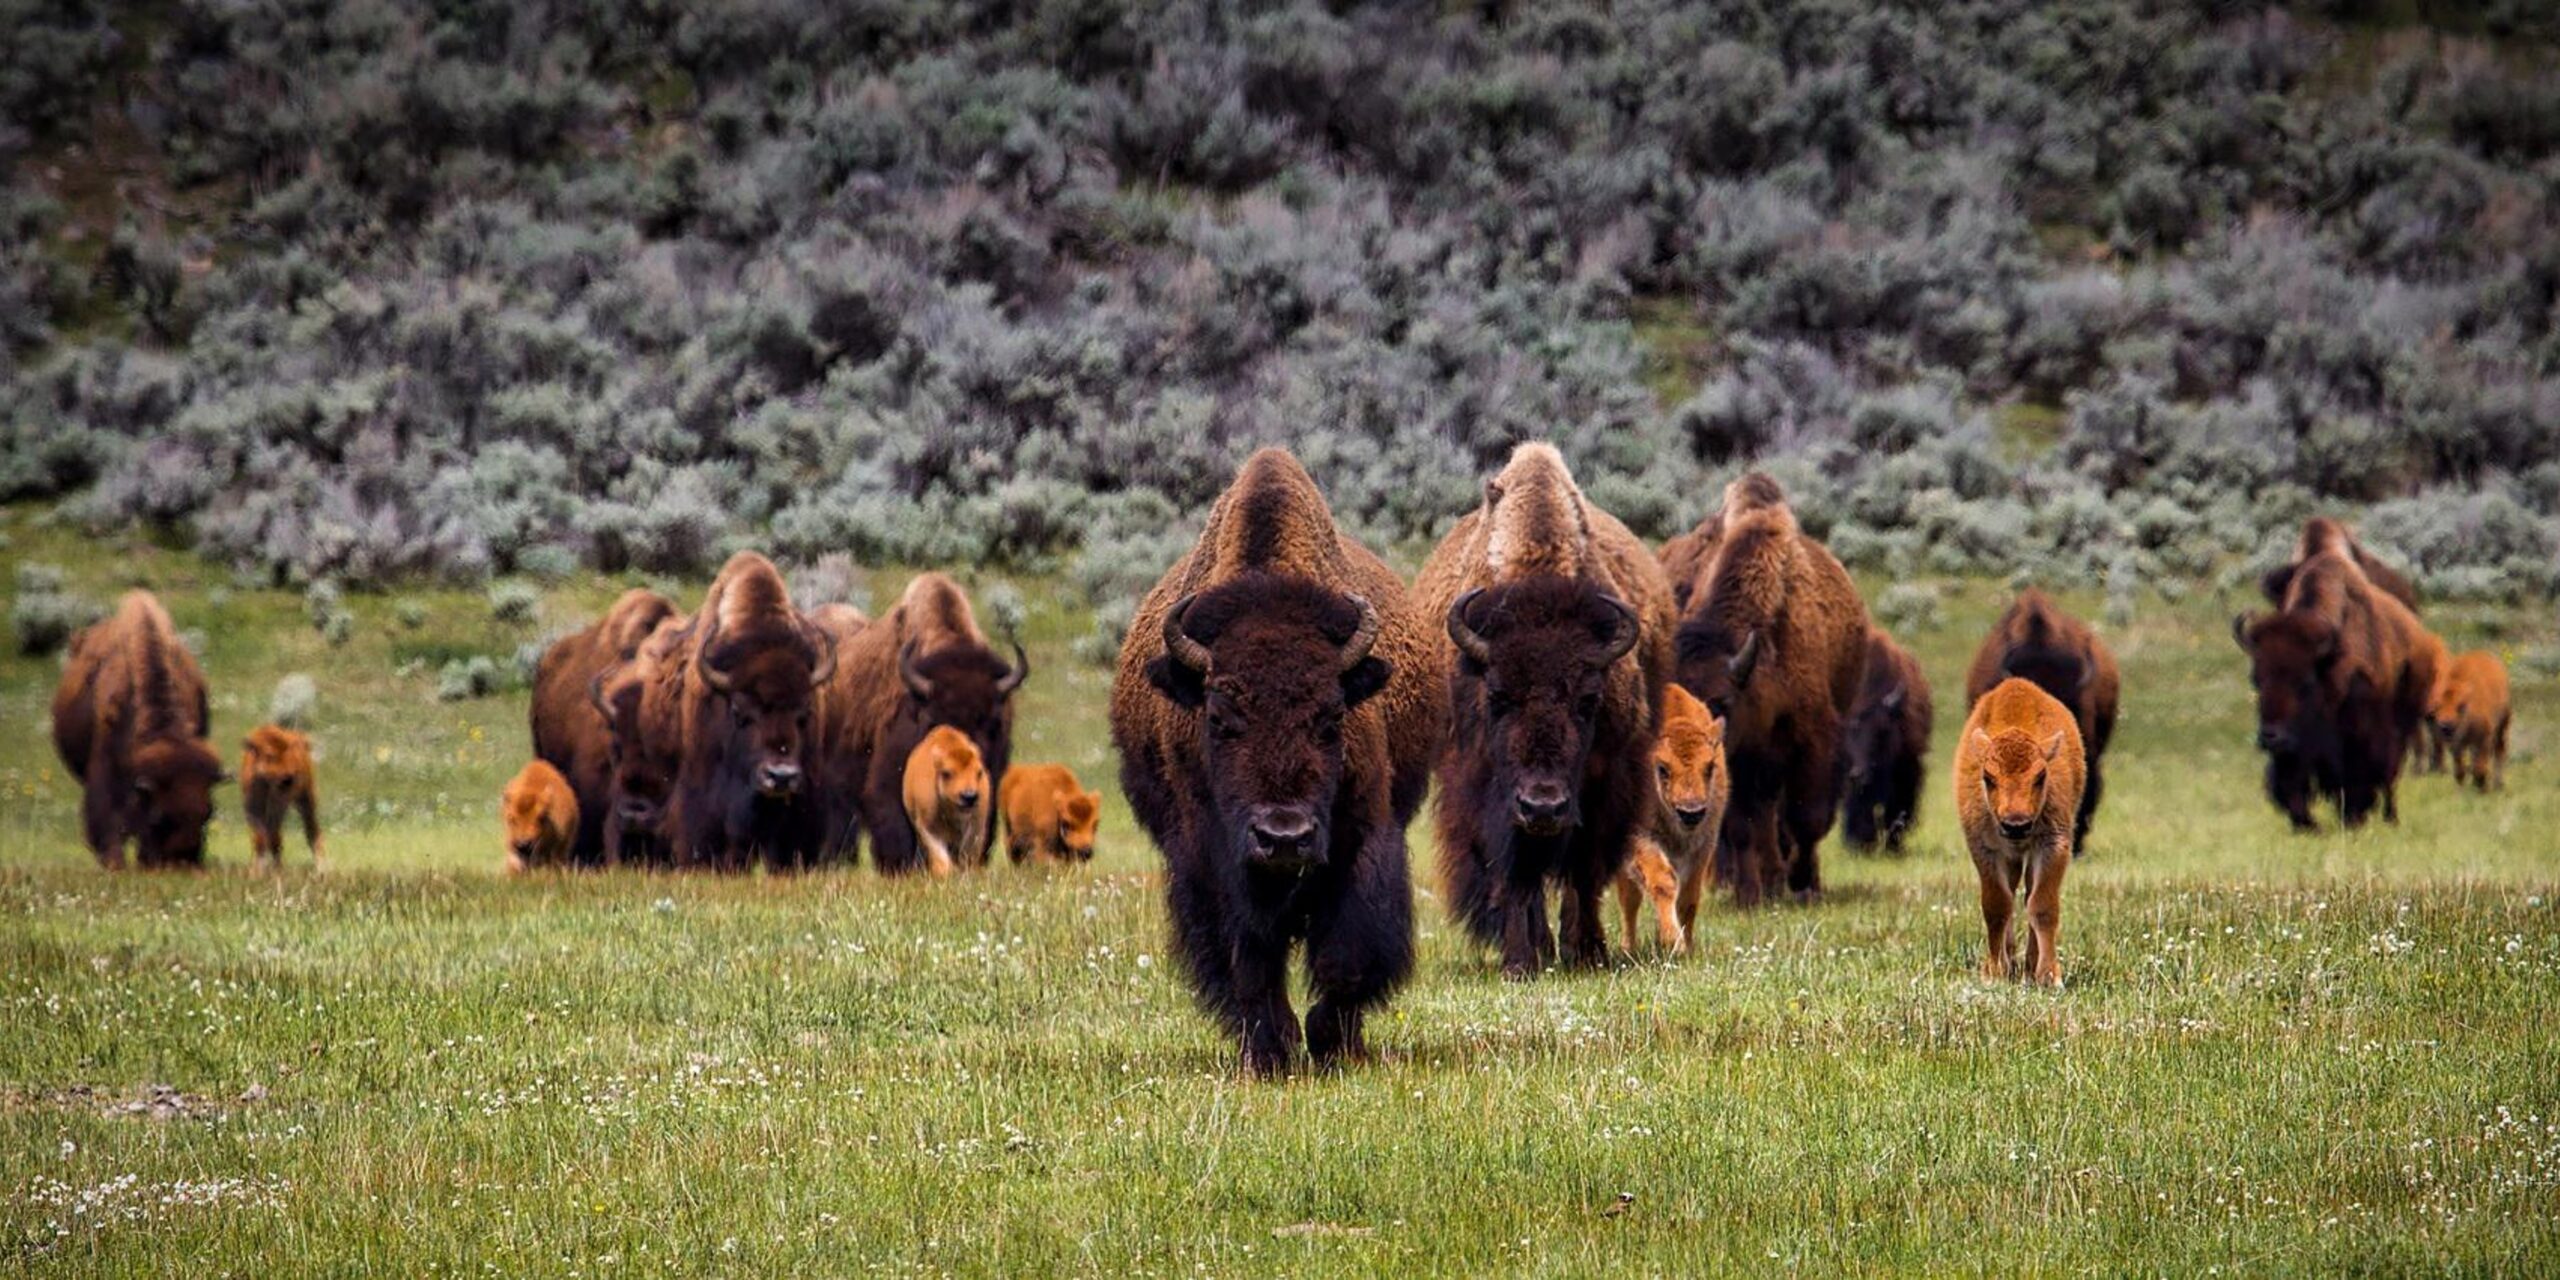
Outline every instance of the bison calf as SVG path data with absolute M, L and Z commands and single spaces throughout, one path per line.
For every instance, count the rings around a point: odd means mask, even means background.
M 1710 880 L 1716 843 L 1730 796 L 1730 780 L 1723 747 L 1723 725 L 1693 696 L 1676 684 L 1665 687 L 1663 725 L 1653 753 L 1652 805 L 1646 822 L 1634 839 L 1629 864 L 1620 874 L 1616 892 L 1622 916 L 1624 945 L 1631 953 L 1635 947 L 1639 899 L 1649 899 L 1655 913 L 1658 941 L 1674 955 L 1685 954 L 1703 891 Z
M 1062 764 L 1017 765 L 1007 772 L 1000 786 L 999 802 L 1006 828 L 1009 855 L 1016 865 L 1031 859 L 1053 862 L 1089 862 L 1094 854 L 1102 798 L 1099 792 L 1083 789 L 1073 773 Z
M 2086 623 L 2064 611 L 2042 591 L 2030 587 L 2020 593 L 1978 649 L 1967 674 L 1967 703 L 1977 702 L 1995 686 L 2010 677 L 2027 678 L 2070 710 L 2085 748 L 2085 782 L 2075 820 L 2074 849 L 2085 843 L 2103 791 L 2102 761 L 2117 717 L 2120 688 L 2118 667 L 2110 651 Z
M 903 806 L 931 874 L 938 878 L 948 877 L 959 863 L 983 867 L 987 857 L 989 788 L 986 768 L 978 751 L 967 735 L 948 725 L 931 729 L 909 755 L 903 770 Z
M 272 867 L 280 861 L 283 825 L 289 809 L 298 813 L 316 870 L 323 862 L 322 836 L 316 814 L 316 789 L 309 740 L 304 734 L 270 724 L 255 729 L 245 740 L 241 769 L 242 803 L 255 857 L 262 866 Z
M 2030 680 L 2012 676 L 1975 703 L 1958 750 L 1954 772 L 1955 804 L 1977 873 L 1986 934 L 1985 977 L 2024 976 L 2049 987 L 2062 984 L 2057 952 L 2062 884 L 2073 854 L 2084 772 L 2083 749 L 2075 718 L 2063 704 Z M 2030 931 L 2024 970 L 2017 961 L 2011 920 L 2021 888 L 2026 896 Z
M 559 770 L 545 761 L 531 761 L 509 782 L 502 796 L 502 819 L 507 847 L 507 867 L 510 873 L 521 873 L 531 867 L 561 865 L 569 859 L 580 820 L 579 807 L 573 790 Z
M 2486 651 L 2471 651 L 2454 658 L 2434 687 L 2429 717 L 2438 735 L 2448 746 L 2457 783 L 2468 782 L 2483 791 L 2502 786 L 2512 716 L 2507 670 L 2496 656 Z

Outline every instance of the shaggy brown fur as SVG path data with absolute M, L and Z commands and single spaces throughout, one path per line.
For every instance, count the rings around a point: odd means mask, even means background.
M 2117 715 L 2121 679 L 2112 653 L 2087 624 L 2065 612 L 2039 589 L 2022 590 L 1978 648 L 1966 675 L 1968 706 L 2012 675 L 2030 680 L 2071 710 L 2085 746 L 2085 782 L 2074 834 L 2075 850 L 2083 847 L 2103 790 L 2102 763 Z
M 124 595 L 115 614 L 73 636 L 51 709 L 54 741 L 66 768 L 83 787 L 84 835 L 98 861 L 109 868 L 124 867 L 129 840 L 142 867 L 202 866 L 205 829 L 213 813 L 212 788 L 226 777 L 219 759 L 206 739 L 210 722 L 206 685 L 201 668 L 179 639 L 167 613 L 150 593 L 137 590 Z
M 1453 664 L 1451 734 L 1437 764 L 1441 870 L 1452 913 L 1481 941 L 1500 945 L 1505 973 L 1524 978 L 1558 955 L 1545 913 L 1548 883 L 1560 890 L 1562 958 L 1586 966 L 1606 961 L 1599 899 L 1625 862 L 1631 836 L 1648 817 L 1647 770 L 1660 719 L 1676 617 L 1659 564 L 1625 525 L 1588 503 L 1553 445 L 1524 443 L 1485 488 L 1484 503 L 1445 535 L 1416 580 L 1413 600 L 1423 614 L 1448 619 L 1445 660 Z
M 273 867 L 280 861 L 283 826 L 288 810 L 298 812 L 316 870 L 324 861 L 322 837 L 316 814 L 316 789 L 313 760 L 306 735 L 271 724 L 258 727 L 246 737 L 239 774 L 242 790 L 242 805 L 255 857 L 261 866 Z
M 2483 791 L 2502 786 L 2512 717 L 2507 669 L 2495 654 L 2476 649 L 2451 660 L 2434 686 L 2429 718 L 2449 747 L 2457 784 L 2467 782 Z
M 943 574 L 928 572 L 913 579 L 895 607 L 851 637 L 842 649 L 835 676 L 820 691 L 817 722 L 830 843 L 850 857 L 863 832 L 871 837 L 874 862 L 883 873 L 903 873 L 924 865 L 901 798 L 903 764 L 929 729 L 946 725 L 966 734 L 976 746 L 992 778 L 1000 783 L 1009 763 L 1014 692 L 1030 672 L 1026 654 L 1014 643 L 1010 663 L 996 656 L 959 584 Z M 983 861 L 987 851 L 980 847 L 968 855 Z
M 1305 1018 L 1304 1043 L 1318 1065 L 1365 1057 L 1364 1015 L 1406 980 L 1412 965 L 1411 887 L 1404 836 L 1440 738 L 1448 673 L 1435 623 L 1410 606 L 1404 585 L 1377 557 L 1339 532 L 1317 487 L 1288 453 L 1265 449 L 1249 459 L 1214 507 L 1196 546 L 1149 590 L 1126 636 L 1111 697 L 1111 728 L 1133 814 L 1164 853 L 1176 945 L 1199 1001 L 1236 1036 L 1247 1071 L 1264 1075 L 1287 1069 L 1302 1039 L 1288 993 L 1289 952 L 1302 940 L 1315 1003 Z
M 1639 899 L 1649 899 L 1655 912 L 1657 939 L 1674 955 L 1685 954 L 1705 887 L 1711 875 L 1714 847 L 1730 797 L 1730 776 L 1723 747 L 1723 727 L 1696 698 L 1675 683 L 1664 686 L 1664 719 L 1654 752 L 1648 823 L 1636 836 L 1629 864 L 1619 877 L 1617 891 L 1623 924 L 1622 943 L 1631 953 L 1635 947 Z
M 2364 548 L 2347 525 L 2331 517 L 2317 516 L 2306 521 L 2290 560 L 2262 577 L 2262 589 L 2270 603 L 2281 605 L 2287 594 L 2292 575 L 2308 560 L 2323 553 L 2335 552 L 2349 557 L 2377 589 L 2392 597 L 2414 613 L 2419 607 L 2418 595 L 2410 580 Z
M 1933 718 L 1932 691 L 1916 660 L 1881 629 L 1870 627 L 1867 639 L 1867 668 L 1860 695 L 1844 731 L 1843 837 L 1854 849 L 1871 849 L 1881 841 L 1890 853 L 1900 854 L 1906 833 L 1915 824 Z
M 984 763 L 968 736 L 949 726 L 938 726 L 927 732 L 904 764 L 902 790 L 904 808 L 932 875 L 944 879 L 961 866 L 983 867 L 990 842 L 987 832 L 993 800 Z
M 673 862 L 673 836 L 666 819 L 676 780 L 684 764 L 679 708 L 682 689 L 682 669 L 690 642 L 690 617 L 678 615 L 663 619 L 628 661 L 608 669 L 599 679 L 593 704 L 608 733 L 608 783 L 604 813 L 585 815 L 589 824 L 602 830 L 600 845 L 606 861 L 665 867 Z
M 2269 756 L 2267 780 L 2270 797 L 2302 831 L 2316 827 L 2310 811 L 2314 795 L 2331 796 L 2347 826 L 2361 825 L 2379 799 L 2386 820 L 2397 820 L 2396 783 L 2411 737 L 2418 732 L 2438 676 L 2422 624 L 2398 599 L 2373 585 L 2349 554 L 2331 549 L 2306 560 L 2290 578 L 2282 609 L 2255 620 L 2234 617 L 2234 638 L 2251 657 L 2260 720 L 2259 743 Z
M 1689 603 L 1676 638 L 1676 678 L 1722 720 L 1734 794 L 1717 850 L 1718 871 L 1744 906 L 1756 904 L 1783 888 L 1807 899 L 1820 892 L 1818 847 L 1839 810 L 1841 725 L 1857 699 L 1866 663 L 1867 612 L 1844 568 L 1818 541 L 1801 532 L 1775 481 L 1755 472 L 1727 486 L 1724 509 L 1700 525 L 1682 561 L 1692 567 Z
M 797 870 L 816 860 L 824 846 L 824 819 L 808 773 L 814 693 L 838 663 L 832 635 L 802 619 L 776 566 L 760 554 L 744 552 L 732 557 L 713 583 L 688 635 L 677 714 L 684 755 L 669 816 L 679 864 L 744 871 L 760 856 L 774 870 Z
M 502 818 L 507 850 L 506 865 L 510 874 L 519 874 L 531 868 L 566 865 L 581 813 L 573 790 L 560 772 L 545 761 L 529 761 L 505 788 L 501 798 Z
M 637 587 L 623 594 L 597 622 L 554 641 L 543 653 L 534 676 L 529 716 L 534 756 L 554 766 L 569 781 L 586 821 L 573 840 L 570 859 L 581 865 L 597 865 L 612 859 L 604 838 L 604 816 L 612 810 L 612 744 L 599 688 L 611 670 L 631 660 L 642 643 L 678 611 L 671 601 L 655 592 Z
M 2442 772 L 2450 744 L 2447 730 L 2434 714 L 2432 696 L 2428 715 L 2408 745 L 2408 766 L 2417 767 L 2422 763 L 2425 772 Z M 2419 645 L 2426 650 L 2425 661 L 2438 673 L 2435 685 L 2436 697 L 2441 695 L 2444 674 L 2451 670 L 2455 659 L 2446 643 L 2432 631 L 2421 631 Z
M 999 788 L 1010 856 L 1017 865 L 1028 860 L 1075 863 L 1089 862 L 1094 855 L 1102 798 L 1100 792 L 1084 789 L 1066 765 L 1032 764 L 1010 768 Z
M 2057 949 L 2062 885 L 2074 852 L 2083 756 L 2076 719 L 2064 705 L 2034 683 L 2014 676 L 2001 682 L 1974 704 L 1958 748 L 1953 774 L 1956 810 L 1977 870 L 1986 935 L 1985 977 L 2023 976 L 2045 986 L 2062 985 Z M 2027 902 L 2030 931 L 2024 966 L 2019 963 L 2011 920 L 2022 888 Z

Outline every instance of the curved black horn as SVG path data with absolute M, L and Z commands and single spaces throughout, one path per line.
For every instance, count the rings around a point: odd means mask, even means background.
M 898 667 L 900 678 L 907 689 L 920 700 L 928 700 L 933 696 L 934 684 L 918 670 L 915 664 L 917 642 L 911 639 L 901 648 Z
M 2251 651 L 2252 647 L 2248 634 L 2249 622 L 2246 615 L 2235 613 L 2232 618 L 2231 633 L 2236 643 L 2245 651 Z
M 803 628 L 817 653 L 817 660 L 810 676 L 812 687 L 827 684 L 836 668 L 838 655 L 837 640 L 833 628 L 803 620 Z
M 1625 601 L 1611 594 L 1604 594 L 1601 598 L 1618 615 L 1615 628 L 1598 664 L 1607 667 L 1631 651 L 1641 637 L 1641 623 L 1636 610 Z
M 1477 588 L 1464 594 L 1455 601 L 1447 614 L 1446 623 L 1448 634 L 1460 652 L 1480 665 L 1490 665 L 1490 647 L 1488 642 L 1466 622 L 1465 615 L 1470 606 L 1484 593 L 1484 588 Z
M 695 651 L 699 656 L 695 665 L 699 668 L 706 683 L 714 690 L 725 695 L 732 691 L 731 677 L 710 660 L 718 643 L 720 623 L 717 607 L 707 607 L 705 611 L 705 629 Z
M 1027 655 L 1016 636 L 1008 632 L 1007 641 L 1014 654 L 1014 662 L 1007 674 L 999 679 L 995 687 L 999 697 L 1009 696 L 1022 685 L 1030 671 Z
M 1364 597 L 1354 594 L 1347 597 L 1359 612 L 1359 621 L 1352 634 L 1345 642 L 1337 657 L 1337 671 L 1347 671 L 1367 657 L 1381 630 L 1381 622 L 1377 609 Z
M 1212 657 L 1206 647 L 1183 630 L 1188 611 L 1196 599 L 1196 595 L 1185 595 L 1166 614 L 1162 629 L 1162 639 L 1168 656 L 1183 667 L 1205 674 L 1209 669 Z
M 588 688 L 588 700 L 601 718 L 609 724 L 613 718 L 611 709 L 604 693 L 607 682 L 619 667 L 615 667 L 601 672 L 590 681 Z
M 1762 633 L 1755 629 L 1746 638 L 1739 649 L 1728 660 L 1728 671 L 1736 684 L 1741 685 L 1748 682 L 1760 654 Z

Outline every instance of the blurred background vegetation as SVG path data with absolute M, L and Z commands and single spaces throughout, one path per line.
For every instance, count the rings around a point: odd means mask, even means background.
M 1285 441 L 1311 464 L 1347 522 L 1382 544 L 1431 537 L 1517 440 L 1557 440 L 1597 500 L 1657 538 L 1696 520 L 1743 465 L 1767 465 L 1852 566 L 1888 575 L 2022 572 L 2067 588 L 2230 586 L 2281 550 L 2306 512 L 2347 509 L 2439 597 L 2547 598 L 2560 567 L 2560 10 L 2535 2 L 1964 0 L 1952 3 L 1268 5 L 1161 0 L 568 0 L 500 5 L 403 0 L 0 1 L 0 501 L 58 500 L 50 520 L 189 546 L 273 585 L 558 579 L 578 569 L 696 574 L 742 542 L 791 557 L 1069 571 L 1104 615 L 1096 653 L 1249 445 Z

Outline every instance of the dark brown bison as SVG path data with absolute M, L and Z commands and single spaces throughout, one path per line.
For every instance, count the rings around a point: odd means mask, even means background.
M 2346 826 L 2361 825 L 2379 802 L 2387 820 L 2396 820 L 2396 784 L 2408 741 L 2418 731 L 2437 679 L 2432 648 L 2421 643 L 2423 628 L 2403 603 L 2371 582 L 2349 554 L 2334 549 L 2313 555 L 2291 574 L 2281 609 L 2258 618 L 2234 617 L 2234 638 L 2249 656 L 2259 715 L 2258 743 L 2268 756 L 2267 785 L 2270 797 L 2300 831 L 2317 828 L 2310 808 L 2316 795 L 2331 798 Z
M 830 842 L 849 855 L 861 833 L 869 834 L 875 866 L 884 873 L 901 874 L 924 864 L 903 802 L 903 777 L 908 758 L 931 728 L 949 726 L 970 737 L 994 785 L 999 786 L 1010 755 L 1014 695 L 1031 671 L 1027 656 L 1016 642 L 1011 662 L 998 657 L 978 625 L 964 589 L 946 575 L 925 572 L 910 582 L 898 605 L 851 637 L 819 699 Z M 974 861 L 984 862 L 986 848 L 961 851 Z
M 612 806 L 612 747 L 608 718 L 599 693 L 607 675 L 614 668 L 629 661 L 661 622 L 677 615 L 674 604 L 654 591 L 636 588 L 624 593 L 601 619 L 550 644 L 535 669 L 529 714 L 534 757 L 551 765 L 568 781 L 582 816 L 569 849 L 569 860 L 576 865 L 596 865 L 617 858 L 621 850 L 606 843 L 604 816 Z
M 1727 486 L 1723 508 L 1672 548 L 1672 564 L 1688 571 L 1687 603 L 1675 640 L 1676 678 L 1724 722 L 1733 793 L 1718 850 L 1718 870 L 1743 905 L 1755 905 L 1782 887 L 1807 900 L 1820 892 L 1818 846 L 1839 810 L 1841 728 L 1858 695 L 1865 669 L 1868 614 L 1845 570 L 1821 543 L 1801 531 L 1777 483 L 1754 472 Z
M 837 663 L 833 638 L 794 609 L 781 575 L 766 557 L 745 551 L 731 558 L 715 580 L 692 626 L 682 659 L 679 729 L 684 757 L 668 819 L 679 864 L 733 871 L 748 869 L 759 856 L 774 870 L 799 870 L 820 856 L 826 843 L 824 817 L 808 767 L 816 689 L 828 680 Z
M 1423 616 L 1442 619 L 1452 665 L 1450 731 L 1436 768 L 1442 871 L 1452 913 L 1479 941 L 1500 947 L 1505 975 L 1525 978 L 1560 955 L 1546 915 L 1548 885 L 1561 891 L 1561 959 L 1576 965 L 1600 965 L 1607 957 L 1600 898 L 1625 864 L 1632 837 L 1649 815 L 1649 777 L 1676 621 L 1660 566 L 1632 532 L 1587 501 L 1552 445 L 1525 444 L 1486 486 L 1483 505 L 1460 520 L 1429 558 L 1414 587 L 1415 606 Z
M 1315 1002 L 1305 1021 L 1304 1042 L 1319 1065 L 1364 1057 L 1363 1017 L 1408 977 L 1414 956 L 1405 828 L 1423 793 L 1444 717 L 1446 668 L 1431 621 L 1409 605 L 1404 585 L 1377 557 L 1339 532 L 1313 480 L 1285 451 L 1255 453 L 1213 508 L 1198 543 L 1146 595 L 1126 636 L 1111 697 L 1111 728 L 1133 813 L 1165 855 L 1175 944 L 1200 1003 L 1238 1037 L 1245 1069 L 1259 1075 L 1286 1070 L 1301 1039 L 1287 989 L 1290 949 L 1302 940 Z
M 593 687 L 593 710 L 606 727 L 608 777 L 605 812 L 581 816 L 600 830 L 600 846 L 609 862 L 662 867 L 673 865 L 675 848 L 668 822 L 670 803 L 685 760 L 681 721 L 683 662 L 691 637 L 691 619 L 681 614 L 662 619 L 629 659 L 603 672 Z
M 2120 687 L 2118 668 L 2110 651 L 2087 624 L 2065 612 L 2041 591 L 2030 587 L 2019 594 L 1978 648 L 1967 673 L 1967 709 L 2003 680 L 2013 676 L 2029 680 L 2072 711 L 2084 745 L 2085 783 L 2079 794 L 2079 812 L 2074 833 L 2074 850 L 2082 850 L 2103 790 L 2102 762 L 2117 715 Z
M 179 640 L 167 613 L 150 593 L 137 590 L 124 595 L 115 614 L 73 636 L 51 709 L 55 745 L 66 767 L 83 787 L 84 836 L 101 865 L 124 867 L 128 841 L 143 867 L 202 866 L 205 834 L 213 812 L 213 787 L 228 777 L 207 738 L 210 725 L 206 684 L 200 666 Z
M 1915 824 L 1933 718 L 1932 691 L 1916 660 L 1881 629 L 1869 627 L 1865 679 L 1846 726 L 1843 749 L 1845 776 L 1842 822 L 1843 839 L 1854 849 L 1869 850 L 1881 842 L 1889 852 L 1900 854 L 1907 831 Z
M 2419 598 L 2411 581 L 2367 550 L 2343 522 L 2323 515 L 2307 519 L 2289 562 L 2266 573 L 2261 580 L 2262 590 L 2270 603 L 2281 606 L 2286 598 L 2291 578 L 2305 562 L 2324 552 L 2337 552 L 2350 558 L 2373 586 L 2395 599 L 2413 613 L 2419 609 Z

